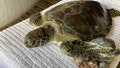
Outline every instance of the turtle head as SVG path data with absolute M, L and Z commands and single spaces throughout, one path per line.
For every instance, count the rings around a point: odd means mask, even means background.
M 43 20 L 42 16 L 40 12 L 36 12 L 38 13 L 35 13 L 32 15 L 30 17 L 29 23 L 34 26 L 41 26 L 43 24 Z
M 26 44 L 24 45 L 30 48 L 41 46 L 42 46 L 47 43 L 51 40 L 52 40 L 52 39 L 54 36 L 54 30 L 50 25 L 46 25 L 46 26 L 38 28 L 32 31 L 27 34 L 26 34 L 24 42 Z

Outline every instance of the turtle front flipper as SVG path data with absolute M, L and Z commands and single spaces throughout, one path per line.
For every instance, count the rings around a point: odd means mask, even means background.
M 86 45 L 87 44 L 83 42 L 78 40 L 74 40 L 72 41 L 64 41 L 60 46 L 60 48 L 61 52 L 73 58 L 75 62 L 76 65 L 81 68 L 95 68 L 97 65 L 97 63 L 94 63 L 89 54 L 88 55 L 85 49 L 87 49 Z M 84 46 L 85 46 L 85 47 L 84 48 Z
M 41 46 L 42 46 L 47 43 L 51 40 L 52 40 L 52 39 L 54 36 L 54 30 L 50 25 L 46 25 L 46 26 L 38 28 L 30 32 L 25 36 L 25 41 L 24 39 L 25 46 L 29 47 L 30 48 Z
M 115 17 L 120 16 L 120 11 L 112 8 L 113 9 L 107 9 L 107 10 L 111 17 Z
M 35 12 L 37 13 L 32 14 L 30 17 L 29 23 L 34 26 L 39 26 L 43 25 L 43 20 L 42 16 L 40 12 Z
M 102 46 L 104 45 L 99 45 L 99 43 L 89 42 L 85 42 L 77 40 L 72 40 L 74 41 L 68 41 L 64 42 L 60 45 L 60 49 L 62 52 L 63 53 L 74 58 L 75 57 L 82 60 L 84 62 L 88 62 L 92 60 L 94 60 L 101 63 L 102 64 L 101 67 L 102 68 L 102 66 L 106 66 L 108 65 L 103 62 L 108 62 L 108 63 L 112 61 L 114 58 L 120 54 L 120 49 L 118 48 L 113 48 L 111 45 L 111 44 L 108 44 L 105 42 L 106 45 Z M 108 43 L 111 43 L 107 41 L 110 39 L 106 40 Z

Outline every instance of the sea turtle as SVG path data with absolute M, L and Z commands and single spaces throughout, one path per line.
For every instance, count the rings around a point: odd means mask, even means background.
M 117 12 L 118 11 L 113 11 L 113 9 L 110 10 L 107 10 L 102 7 L 101 7 L 100 3 L 99 3 L 95 1 L 87 1 L 80 3 L 82 2 L 76 1 L 71 1 L 73 2 L 69 2 L 59 5 L 48 11 L 43 15 L 42 16 L 40 12 L 34 14 L 30 17 L 30 21 L 29 23 L 36 26 L 40 26 L 40 28 L 34 30 L 28 33 L 25 38 L 25 45 L 28 47 L 35 47 L 46 44 L 47 42 L 52 41 L 60 41 L 62 42 L 66 40 L 72 40 L 79 39 L 85 41 L 89 41 L 95 38 L 99 37 L 103 37 L 107 35 L 110 30 L 112 24 L 112 20 L 109 12 L 111 12 L 113 16 L 113 13 Z M 120 15 L 120 13 L 116 13 L 115 15 Z M 110 11 L 112 10 L 112 12 Z
M 30 24 L 36 26 L 40 26 L 40 27 L 32 31 L 27 34 L 26 33 L 25 40 L 25 46 L 29 47 L 30 48 L 41 46 L 42 46 L 47 43 L 52 41 L 56 41 L 64 43 L 67 41 L 71 41 L 71 42 L 75 40 L 80 40 L 84 42 L 89 42 L 89 41 L 93 40 L 93 44 L 94 43 L 95 43 L 99 45 L 107 47 L 106 43 L 105 45 L 98 44 L 100 43 L 95 41 L 98 41 L 93 39 L 100 37 L 102 37 L 106 36 L 109 32 L 111 28 L 112 24 L 112 16 L 118 16 L 120 15 L 119 11 L 112 9 L 106 9 L 103 7 L 102 7 L 100 3 L 95 1 L 72 1 L 70 2 L 64 3 L 59 5 L 55 7 L 50 10 L 49 10 L 43 14 L 39 13 L 41 12 L 36 13 L 31 16 L 30 17 Z M 109 43 L 108 47 L 112 47 L 114 48 L 116 46 L 112 45 L 115 43 L 111 42 L 113 43 Z

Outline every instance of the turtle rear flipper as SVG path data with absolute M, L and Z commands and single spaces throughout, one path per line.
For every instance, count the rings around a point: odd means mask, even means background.
M 107 10 L 111 17 L 115 17 L 120 16 L 120 11 L 112 8 L 113 9 L 107 9 Z

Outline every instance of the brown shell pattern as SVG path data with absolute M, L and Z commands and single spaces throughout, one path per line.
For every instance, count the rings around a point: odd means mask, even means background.
M 112 24 L 112 20 L 108 12 L 103 9 L 105 8 L 101 7 L 101 6 L 98 2 L 92 1 L 87 1 L 80 3 L 82 2 L 73 1 L 72 2 L 68 2 L 60 5 L 50 10 L 45 13 L 46 20 L 52 20 L 59 25 L 59 29 L 61 33 L 69 35 L 76 37 L 78 37 L 82 40 L 90 40 L 97 37 L 103 37 L 107 35 L 110 30 Z

